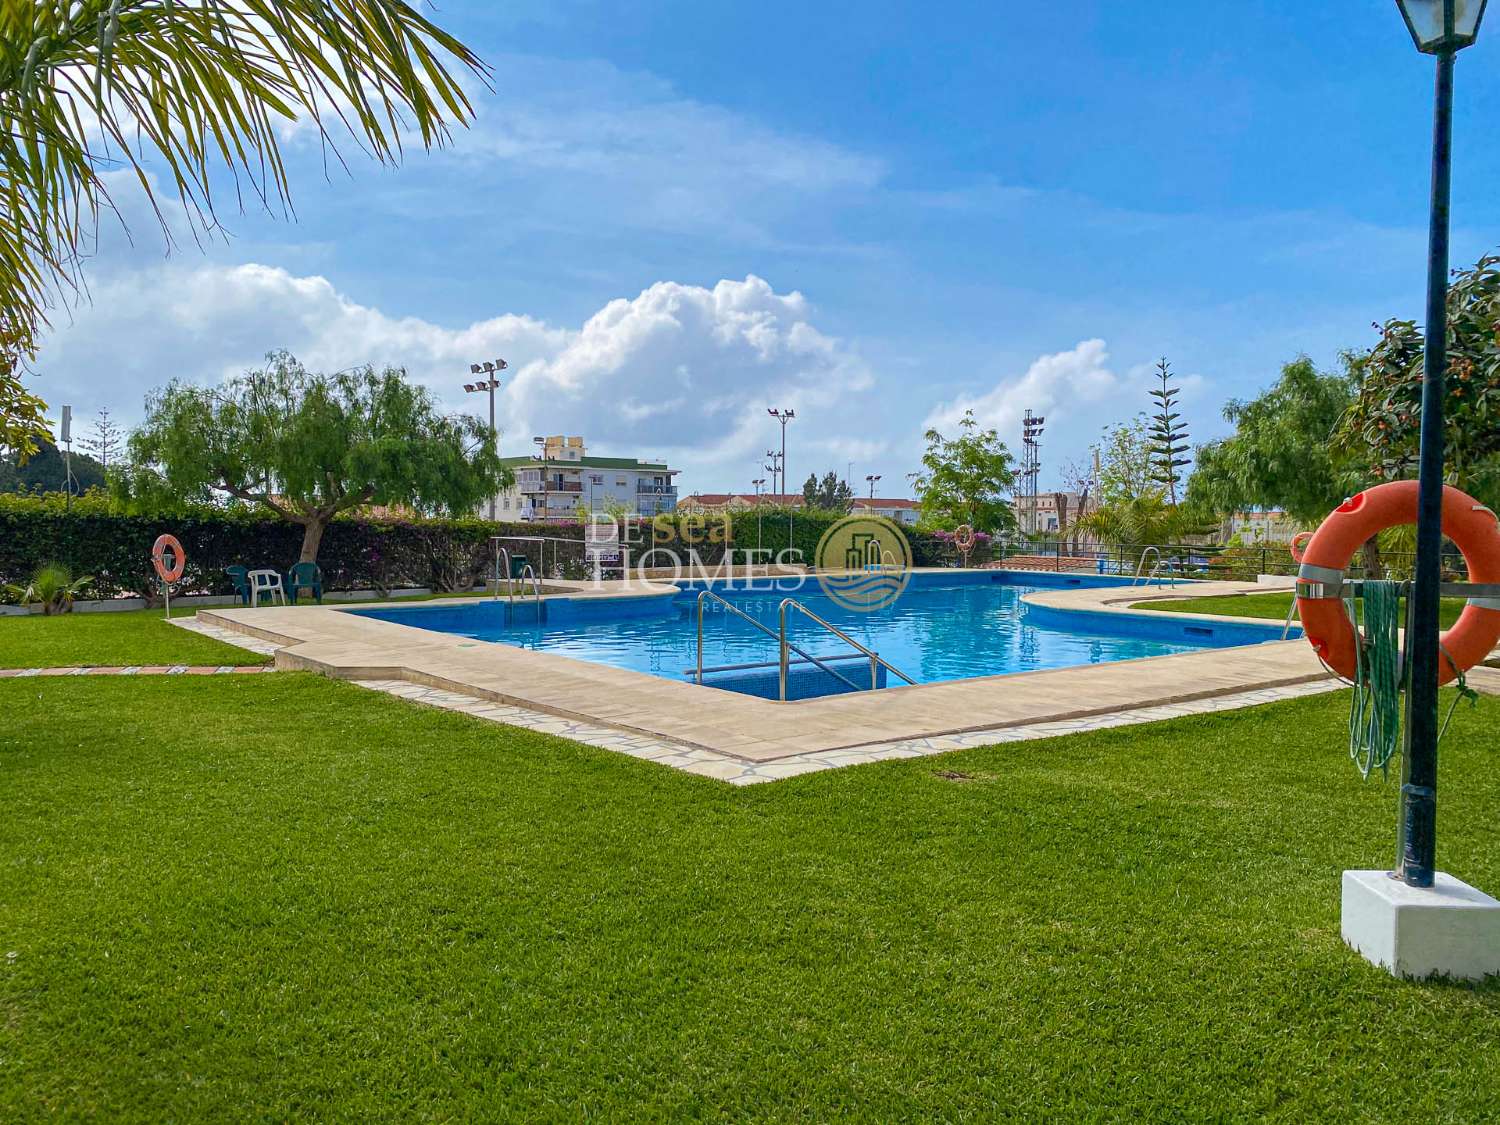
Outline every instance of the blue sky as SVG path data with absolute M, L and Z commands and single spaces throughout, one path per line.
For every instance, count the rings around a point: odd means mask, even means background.
M 329 174 L 307 129 L 290 136 L 297 221 L 224 213 L 229 239 L 164 255 L 156 232 L 126 197 L 134 240 L 107 226 L 90 273 L 93 303 L 60 320 L 38 363 L 45 394 L 85 417 L 101 404 L 132 421 L 147 390 L 171 377 L 218 380 L 283 345 L 319 367 L 400 362 L 458 410 L 480 406 L 459 391 L 469 360 L 504 355 L 514 367 L 499 406 L 507 453 L 527 450 L 532 433 L 583 432 L 598 453 L 671 456 L 687 490 L 746 490 L 776 432 L 765 405 L 796 405 L 788 452 L 794 480 L 813 470 L 883 474 L 882 493 L 903 494 L 929 424 L 947 427 L 968 406 L 1010 438 L 1026 406 L 1047 413 L 1043 482 L 1051 486 L 1106 425 L 1145 408 L 1149 365 L 1165 353 L 1181 376 L 1195 439 L 1217 435 L 1225 399 L 1253 394 L 1301 351 L 1331 365 L 1340 350 L 1372 341 L 1371 321 L 1418 313 L 1423 282 L 1432 64 L 1416 53 L 1390 0 L 929 5 L 448 3 L 435 16 L 492 63 L 494 91 L 476 91 L 477 121 L 446 150 L 381 170 L 344 145 L 350 171 Z M 1500 244 L 1500 152 L 1485 142 L 1500 109 L 1500 24 L 1460 59 L 1454 253 L 1462 263 Z

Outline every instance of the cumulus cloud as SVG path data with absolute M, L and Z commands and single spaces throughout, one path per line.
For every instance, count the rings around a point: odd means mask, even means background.
M 1107 366 L 1109 357 L 1105 340 L 1088 338 L 1067 351 L 1041 356 L 1020 376 L 1003 380 L 986 392 L 974 396 L 962 395 L 933 409 L 925 425 L 941 430 L 952 427 L 971 409 L 980 425 L 1008 435 L 1018 429 L 1027 408 L 1046 416 L 1050 411 L 1060 422 L 1109 400 L 1123 389 L 1121 379 Z
M 867 391 L 874 381 L 868 366 L 849 346 L 815 327 L 812 307 L 799 292 L 779 293 L 761 277 L 719 281 L 712 288 L 662 281 L 631 298 L 613 299 L 577 327 L 551 325 L 526 315 L 507 314 L 454 329 L 360 304 L 320 276 L 299 276 L 265 265 L 171 264 L 146 273 L 122 275 L 95 287 L 94 300 L 46 341 L 41 372 L 48 394 L 85 412 L 106 404 L 127 419 L 139 417 L 144 393 L 172 378 L 211 383 L 255 366 L 268 346 L 287 347 L 312 369 L 335 370 L 363 363 L 404 366 L 412 378 L 429 386 L 449 409 L 483 413 L 486 400 L 463 393 L 469 362 L 502 356 L 511 364 L 496 404 L 506 452 L 529 452 L 532 433 L 582 433 L 597 453 L 633 456 L 666 455 L 704 471 L 752 460 L 769 438 L 764 408 L 771 403 L 820 416 L 806 445 L 836 441 L 839 413 L 825 408 Z

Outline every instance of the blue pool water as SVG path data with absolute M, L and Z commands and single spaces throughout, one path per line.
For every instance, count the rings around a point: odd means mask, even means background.
M 1108 578 L 973 572 L 965 574 L 918 574 L 892 607 L 868 613 L 847 609 L 823 595 L 815 580 L 761 584 L 762 589 L 712 587 L 734 605 L 776 633 L 780 601 L 792 596 L 920 683 L 1058 668 L 1279 640 L 1281 625 L 1256 626 L 1054 610 L 1022 605 L 1022 597 L 1038 588 L 1062 585 L 1100 586 L 1121 584 Z M 477 639 L 523 647 L 674 679 L 691 679 L 696 659 L 696 595 L 705 584 L 682 583 L 677 598 L 553 599 L 539 623 L 533 606 L 486 600 L 458 606 L 378 608 L 358 611 L 365 616 Z M 708 668 L 776 661 L 777 641 L 709 601 L 704 621 L 704 666 Z M 853 650 L 800 615 L 791 615 L 788 629 L 791 642 L 817 658 L 848 657 Z M 766 695 L 773 685 L 776 669 L 721 674 L 719 685 Z M 844 689 L 824 673 L 807 666 L 802 678 L 826 681 L 804 685 L 794 696 Z M 863 687 L 870 683 L 869 661 L 847 660 L 832 665 Z

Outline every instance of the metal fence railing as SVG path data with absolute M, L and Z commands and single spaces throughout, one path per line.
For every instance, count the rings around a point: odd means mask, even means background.
M 1287 545 L 1230 546 L 1205 544 L 1162 544 L 1108 545 L 1072 543 L 1061 540 L 1046 542 L 1012 542 L 994 541 L 969 552 L 969 566 L 1010 564 L 1023 569 L 1130 576 L 1151 570 L 1160 556 L 1160 574 L 1185 578 L 1252 581 L 1259 575 L 1295 576 L 1299 567 Z M 1367 556 L 1358 552 L 1350 562 L 1347 575 L 1352 579 L 1370 578 L 1409 579 L 1416 559 L 1412 552 L 1379 551 L 1375 573 L 1367 573 Z M 1445 576 L 1462 580 L 1468 571 L 1458 551 L 1446 545 L 1442 565 Z M 939 549 L 939 565 L 962 566 L 962 557 L 952 546 Z

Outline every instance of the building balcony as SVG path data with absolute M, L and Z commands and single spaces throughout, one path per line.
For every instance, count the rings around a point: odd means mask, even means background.
M 581 493 L 583 489 L 581 482 L 573 481 L 547 481 L 519 482 L 516 489 L 523 494 L 568 493 L 576 494 Z
M 677 494 L 676 486 L 666 486 L 650 485 L 638 482 L 636 490 L 638 495 L 645 495 L 669 497 L 675 498 Z

